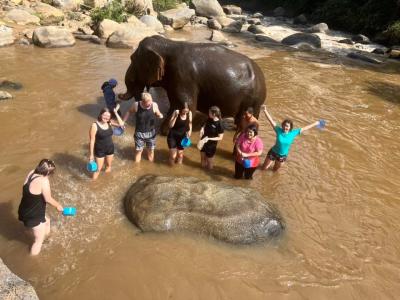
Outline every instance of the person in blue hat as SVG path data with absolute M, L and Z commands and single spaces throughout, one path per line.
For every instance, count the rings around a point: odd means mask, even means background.
M 116 119 L 116 115 L 114 114 L 114 110 L 117 106 L 116 97 L 116 95 L 113 89 L 117 86 L 118 83 L 116 79 L 112 78 L 102 84 L 101 88 L 103 92 L 104 98 L 106 103 L 106 107 L 108 108 L 112 115 L 112 118 Z M 119 109 L 117 109 L 119 115 L 121 116 L 121 113 Z
M 276 135 L 276 140 L 275 144 L 269 151 L 261 168 L 262 170 L 266 170 L 271 167 L 274 162 L 273 171 L 277 171 L 285 162 L 289 153 L 289 151 L 296 137 L 307 130 L 320 125 L 321 121 L 317 121 L 313 123 L 302 128 L 293 129 L 293 122 L 289 119 L 285 119 L 281 124 L 281 126 L 277 125 L 267 110 L 266 105 L 262 105 L 261 109 L 262 109 L 274 131 Z
M 182 145 L 182 141 L 185 137 L 190 138 L 192 131 L 192 113 L 189 109 L 186 102 L 184 106 L 181 110 L 175 110 L 170 119 L 169 124 L 170 129 L 167 138 L 167 142 L 169 150 L 169 162 L 172 167 L 175 163 L 182 164 L 183 158 L 184 147 Z

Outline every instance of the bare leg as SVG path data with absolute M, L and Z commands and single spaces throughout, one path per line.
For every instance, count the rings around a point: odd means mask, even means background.
M 143 150 L 135 150 L 135 161 L 136 163 L 140 163 Z
M 280 162 L 277 160 L 274 165 L 273 170 L 273 171 L 277 171 L 284 163 L 285 162 Z
M 106 171 L 106 173 L 111 172 L 111 168 L 113 157 L 113 155 L 107 155 L 105 159 L 106 165 L 105 173 Z
M 208 157 L 206 158 L 207 162 L 207 169 L 209 169 L 209 170 L 213 169 L 213 158 Z
M 45 217 L 46 221 L 45 226 L 46 227 L 45 234 L 46 236 L 50 234 L 50 218 L 46 216 Z
M 93 172 L 92 177 L 93 180 L 96 180 L 98 177 L 103 167 L 104 163 L 104 157 L 102 158 L 95 157 L 98 168 L 96 172 Z
M 177 156 L 177 160 L 175 161 L 179 164 L 182 164 L 183 160 L 183 150 L 178 150 Z
M 148 148 L 146 149 L 147 153 L 147 156 L 149 161 L 152 162 L 154 161 L 154 149 L 150 149 Z
M 208 167 L 207 166 L 207 158 L 205 152 L 200 152 L 201 156 L 201 166 L 204 168 Z
M 266 170 L 271 167 L 271 166 L 273 163 L 273 161 L 269 159 L 268 155 L 265 159 L 265 160 L 261 168 L 262 170 Z
M 169 163 L 172 167 L 174 164 L 176 159 L 177 153 L 177 149 L 175 148 L 171 149 L 169 151 Z
M 39 254 L 41 250 L 42 245 L 46 234 L 46 223 L 40 223 L 40 224 L 32 228 L 33 232 L 34 238 L 35 239 L 30 251 L 30 254 L 34 256 Z

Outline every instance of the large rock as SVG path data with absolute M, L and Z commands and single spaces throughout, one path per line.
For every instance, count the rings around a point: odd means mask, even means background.
M 327 24 L 325 23 L 320 23 L 315 25 L 314 25 L 309 28 L 308 28 L 307 32 L 312 33 L 325 33 L 329 31 L 329 28 Z
M 398 59 L 400 59 L 400 46 L 393 46 L 386 52 L 389 54 L 389 58 Z
M 297 16 L 293 19 L 293 24 L 304 25 L 305 25 L 309 22 L 308 21 L 305 15 L 303 14 L 301 14 Z
M 105 20 L 101 21 L 96 30 L 96 34 L 101 38 L 105 38 L 106 39 L 113 33 L 118 29 L 120 28 L 120 24 L 112 20 L 107 19 L 103 19 Z M 135 19 L 137 20 L 136 16 Z
M 41 24 L 44 25 L 58 24 L 60 22 L 64 20 L 64 14 L 61 10 L 54 7 L 50 5 L 43 3 L 37 3 L 34 8 L 37 14 L 41 21 Z
M 222 26 L 216 19 L 212 18 L 213 19 L 208 19 L 207 24 L 207 26 L 211 29 L 215 30 L 219 30 L 222 29 Z
M 0 89 L 8 89 L 19 90 L 23 88 L 22 84 L 18 82 L 14 82 L 6 79 L 1 79 L 0 77 Z
M 256 242 L 265 241 L 280 235 L 284 229 L 283 221 L 278 211 L 270 204 L 256 191 L 251 189 L 225 185 L 221 183 L 206 181 L 191 177 L 167 177 L 151 175 L 147 175 L 138 179 L 132 186 L 125 197 L 124 202 L 126 214 L 131 221 L 144 232 L 185 231 L 210 236 L 222 241 L 237 244 L 250 244 Z
M 222 28 L 222 31 L 230 33 L 240 33 L 243 25 L 244 24 L 240 21 L 235 21 L 229 24 L 229 25 Z
M 79 9 L 80 5 L 84 3 L 84 1 L 82 0 L 52 0 L 52 3 L 49 3 L 52 5 L 60 8 L 66 10 L 75 10 Z
M 11 99 L 13 98 L 11 94 L 5 91 L 1 91 L 0 89 L 0 100 L 4 100 Z M 0 290 L 0 294 L 1 296 L 1 292 Z M 1 286 L 1 281 L 0 284 Z M 0 299 L 2 299 L 1 297 Z
M 228 14 L 229 15 L 235 14 L 240 15 L 242 14 L 242 10 L 241 7 L 234 5 L 225 5 L 223 6 L 222 6 L 224 13 Z
M 38 296 L 33 288 L 30 284 L 11 272 L 0 258 L 0 299 L 9 300 L 15 300 L 19 299 L 28 300 L 39 300 Z
M 305 45 L 308 45 L 314 48 L 321 48 L 321 40 L 316 34 L 304 33 L 295 33 L 285 38 L 280 42 L 285 45 L 301 47 Z
M 276 17 L 281 17 L 285 16 L 286 12 L 286 10 L 282 7 L 278 7 L 273 10 L 273 15 Z
M 265 30 L 266 28 L 264 26 L 260 25 L 255 25 L 254 24 L 250 25 L 247 29 L 248 31 L 253 33 L 256 34 L 265 34 Z
M 9 27 L 2 25 L 0 25 L 0 47 L 10 45 L 14 43 L 15 39 L 15 38 L 13 34 L 13 29 Z
M 145 27 L 138 26 L 128 23 L 123 23 L 125 24 L 120 24 L 119 28 L 113 33 L 109 37 L 106 42 L 107 47 L 114 48 L 124 48 L 131 49 L 137 46 L 141 40 L 148 36 L 157 35 L 157 32 L 148 27 L 144 26 Z
M 351 37 L 352 41 L 356 42 L 357 43 L 366 44 L 370 44 L 370 41 L 368 37 L 364 35 L 360 34 L 356 35 Z
M 152 0 L 124 0 L 124 6 L 128 13 L 132 13 L 134 14 L 141 15 L 145 14 L 152 15 L 154 14 L 153 4 Z
M 71 32 L 65 28 L 61 27 L 53 26 L 46 26 L 42 27 L 39 27 L 34 30 L 32 39 L 34 44 L 37 46 L 47 48 L 52 48 L 67 47 L 75 45 L 75 39 Z
M 40 21 L 40 17 L 35 16 L 24 10 L 20 9 L 12 9 L 6 13 L 5 18 L 20 25 L 25 25 L 30 24 L 39 25 Z
M 381 64 L 382 62 L 382 60 L 376 58 L 368 53 L 364 52 L 351 52 L 347 54 L 347 57 L 358 60 L 374 64 Z
M 164 32 L 163 24 L 157 19 L 157 17 L 150 15 L 143 15 L 140 19 L 140 21 L 157 32 L 161 33 Z
M 216 30 L 212 30 L 211 37 L 210 35 L 210 40 L 217 43 L 224 43 L 228 42 L 228 40 L 220 31 Z
M 210 18 L 220 16 L 225 16 L 225 14 L 221 6 L 217 0 L 192 0 L 192 3 L 195 8 L 196 14 L 197 15 L 206 17 Z
M 227 27 L 231 25 L 235 22 L 237 22 L 234 19 L 222 16 L 221 17 L 217 17 L 215 18 L 222 27 L 222 28 Z
M 172 9 L 162 12 L 159 13 L 158 17 L 162 24 L 166 25 L 170 25 L 172 28 L 176 29 L 180 29 L 184 27 L 190 20 L 195 14 L 195 12 L 193 9 L 185 8 L 178 8 L 176 9 Z

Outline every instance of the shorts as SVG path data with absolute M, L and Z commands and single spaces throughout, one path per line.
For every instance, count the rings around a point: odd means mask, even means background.
M 275 161 L 276 160 L 282 163 L 283 161 L 284 163 L 287 159 L 287 156 L 282 156 L 276 153 L 272 150 L 272 147 L 267 154 L 267 156 L 271 161 Z
M 168 147 L 169 149 L 173 149 L 184 150 L 184 147 L 182 147 L 181 142 L 185 135 L 181 135 L 174 133 L 170 133 L 167 137 L 167 141 Z
M 37 226 L 42 223 L 45 223 L 46 221 L 45 217 L 38 217 L 34 218 L 31 218 L 23 220 L 20 219 L 24 224 L 25 227 L 32 228 Z
M 134 136 L 135 144 L 135 149 L 138 151 L 144 150 L 145 145 L 147 149 L 154 150 L 156 143 L 155 145 L 155 140 L 156 134 L 154 129 L 153 131 L 147 132 L 135 132 Z
M 208 158 L 212 158 L 215 155 L 217 147 L 217 143 L 213 143 L 207 142 L 207 144 L 206 142 L 200 152 L 204 152 L 205 154 Z
M 94 155 L 95 157 L 99 158 L 103 158 L 106 156 L 113 155 L 114 153 L 114 144 L 110 144 L 110 145 L 101 146 L 97 146 L 97 148 L 95 144 Z

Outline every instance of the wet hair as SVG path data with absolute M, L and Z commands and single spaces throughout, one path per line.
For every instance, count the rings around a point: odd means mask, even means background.
M 190 111 L 189 106 L 187 102 L 184 102 L 184 105 L 180 108 L 180 112 L 181 112 L 186 109 Z
M 141 92 L 141 100 L 150 100 L 148 99 L 152 100 L 152 98 L 151 94 L 147 92 L 143 92 L 142 94 Z
M 221 112 L 220 109 L 216 106 L 212 106 L 211 108 L 210 106 L 209 112 L 214 115 L 218 117 L 220 120 L 221 116 Z
M 253 115 L 254 114 L 254 110 L 253 107 L 249 107 L 245 110 L 245 114 L 246 112 Z
M 246 129 L 246 132 L 250 130 L 253 131 L 255 137 L 256 136 L 258 135 L 258 131 L 257 126 L 252 124 L 253 125 L 249 125 Z
M 102 121 L 102 118 L 101 118 L 104 113 L 107 112 L 111 114 L 109 115 L 112 115 L 111 111 L 106 107 L 102 109 L 99 114 L 97 118 L 98 121 Z
M 53 173 L 56 167 L 53 161 L 48 159 L 42 159 L 37 166 L 34 171 L 35 174 L 44 175 L 42 176 L 47 176 Z
M 287 122 L 290 126 L 290 132 L 293 128 L 293 121 L 289 119 L 285 119 L 281 124 L 282 130 L 284 126 Z

